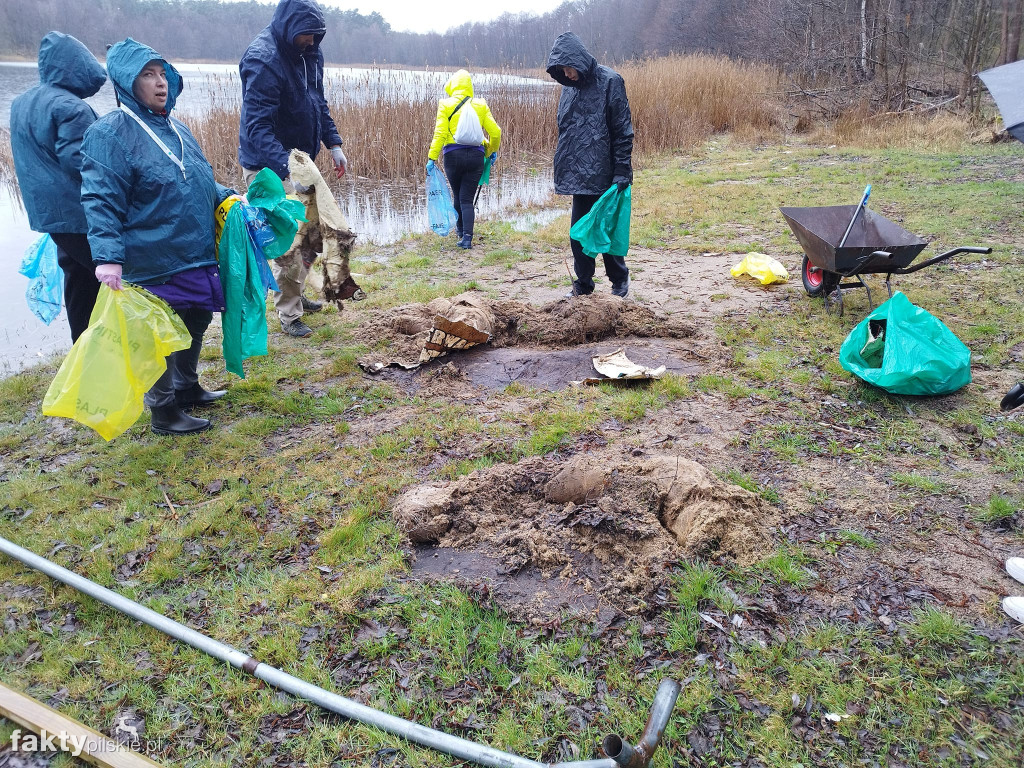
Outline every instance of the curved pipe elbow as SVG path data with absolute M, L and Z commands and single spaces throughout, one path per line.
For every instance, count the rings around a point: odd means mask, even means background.
M 675 680 L 666 679 L 662 681 L 656 694 L 647 725 L 641 738 L 635 748 L 615 734 L 604 737 L 602 748 L 606 755 L 623 768 L 647 768 L 663 736 L 681 688 Z

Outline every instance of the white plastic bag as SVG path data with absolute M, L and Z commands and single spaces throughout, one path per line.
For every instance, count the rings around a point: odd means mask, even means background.
M 472 105 L 472 100 L 470 98 L 458 112 L 459 120 L 453 137 L 456 143 L 460 145 L 477 146 L 482 145 L 484 141 L 483 130 L 478 116 Z

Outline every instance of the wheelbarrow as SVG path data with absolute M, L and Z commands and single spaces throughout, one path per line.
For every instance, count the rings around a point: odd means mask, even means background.
M 804 289 L 810 297 L 824 296 L 826 311 L 843 316 L 843 289 L 866 289 L 870 308 L 874 308 L 870 289 L 862 276 L 868 274 L 884 274 L 889 298 L 893 295 L 891 276 L 909 274 L 944 261 L 960 253 L 990 254 L 993 249 L 986 247 L 961 246 L 911 266 L 916 257 L 928 246 L 928 242 L 908 232 L 893 222 L 865 207 L 855 221 L 853 217 L 859 206 L 843 205 L 820 207 L 781 207 L 781 211 L 804 251 L 801 270 Z

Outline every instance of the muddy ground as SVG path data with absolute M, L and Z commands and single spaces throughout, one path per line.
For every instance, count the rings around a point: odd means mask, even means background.
M 875 427 L 846 427 L 846 403 L 825 396 L 817 413 L 804 413 L 800 404 L 770 404 L 751 397 L 736 402 L 718 393 L 699 393 L 626 426 L 610 420 L 568 450 L 549 457 L 489 468 L 441 486 L 429 483 L 412 488 L 395 502 L 393 515 L 409 538 L 414 578 L 448 578 L 484 591 L 514 616 L 541 623 L 562 612 L 643 614 L 679 556 L 699 555 L 725 565 L 748 564 L 785 543 L 811 546 L 815 554 L 840 531 L 860 531 L 875 543 L 873 550 L 847 546 L 813 564 L 816 585 L 794 610 L 811 616 L 889 622 L 923 603 L 940 604 L 960 613 L 992 620 L 997 599 L 1016 588 L 1001 566 L 1015 551 L 1013 532 L 976 523 L 970 513 L 1007 484 L 980 455 L 968 461 L 951 459 L 943 493 L 915 497 L 892 483 L 893 474 L 915 472 L 913 455 L 896 455 L 881 465 L 808 454 L 793 462 L 748 446 L 760 427 L 794 421 L 811 430 L 814 440 L 854 448 L 880 439 Z M 411 371 L 393 367 L 375 374 L 404 388 L 461 403 L 484 420 L 502 417 L 489 409 L 488 396 L 515 382 L 550 392 L 590 374 L 590 357 L 622 347 L 637 364 L 662 365 L 683 376 L 731 375 L 731 352 L 715 333 L 716 321 L 740 323 L 763 316 L 789 313 L 797 302 L 810 302 L 800 283 L 798 255 L 775 254 L 791 272 L 790 282 L 764 288 L 750 278 L 733 279 L 727 274 L 737 255 L 633 249 L 633 291 L 626 302 L 610 296 L 608 283 L 599 281 L 595 296 L 563 300 L 564 286 L 552 287 L 535 276 L 559 274 L 561 263 L 539 257 L 521 267 L 466 270 L 485 289 L 476 297 L 495 314 L 492 343 L 455 353 Z M 451 307 L 443 301 L 431 307 L 406 306 L 377 315 L 361 332 L 379 348 L 371 360 L 414 359 L 435 312 Z M 665 466 L 678 461 L 706 484 L 678 506 L 684 515 L 694 516 L 693 506 L 710 502 L 718 529 L 690 538 L 672 533 L 664 490 L 648 480 L 652 465 Z M 975 436 L 948 429 L 934 415 L 957 407 L 957 395 L 912 405 L 927 444 L 971 446 Z M 559 473 L 583 476 L 600 466 L 601 489 L 583 498 L 553 498 L 548 486 Z M 1015 375 L 976 366 L 974 387 L 996 403 Z M 734 470 L 779 493 L 772 504 L 720 479 Z M 446 447 L 445 456 L 473 455 L 476 445 Z M 848 302 L 848 312 L 865 314 L 867 305 L 859 296 Z M 391 419 L 383 415 L 376 429 L 389 430 Z

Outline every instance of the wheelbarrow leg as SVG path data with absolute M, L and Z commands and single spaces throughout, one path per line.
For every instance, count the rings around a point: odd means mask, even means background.
M 861 285 L 866 291 L 869 304 L 869 311 L 873 310 L 874 306 L 870 288 L 865 280 L 864 280 L 862 275 L 858 274 L 856 276 Z
M 888 293 L 890 300 L 893 296 L 893 290 L 891 284 L 891 278 L 893 273 L 889 271 L 886 275 L 886 279 L 885 283 Z
M 835 315 L 841 318 L 844 314 L 843 293 L 841 287 L 837 287 L 831 293 L 827 294 L 824 298 L 826 313 Z

